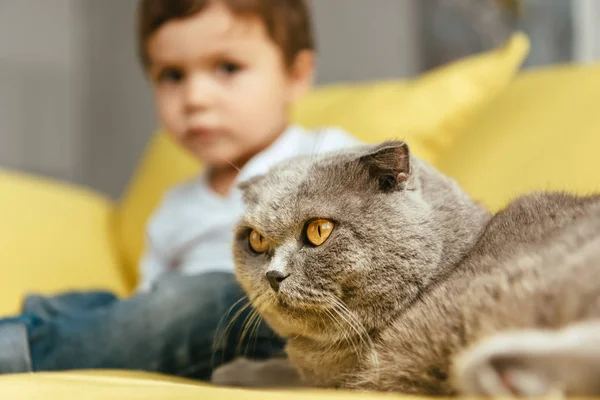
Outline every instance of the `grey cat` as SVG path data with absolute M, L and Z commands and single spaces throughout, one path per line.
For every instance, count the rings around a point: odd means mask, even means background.
M 411 154 L 404 142 L 389 142 L 376 146 L 358 147 L 335 154 L 291 160 L 242 185 L 248 209 L 238 226 L 234 246 L 236 274 L 254 307 L 277 333 L 288 339 L 286 353 L 305 381 L 315 386 L 391 391 L 428 395 L 540 395 L 544 394 L 587 395 L 600 394 L 600 248 L 600 196 L 578 197 L 562 193 L 536 193 L 518 199 L 494 216 L 463 192 L 458 184 Z

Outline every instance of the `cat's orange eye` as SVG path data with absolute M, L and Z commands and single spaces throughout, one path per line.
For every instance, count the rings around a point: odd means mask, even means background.
M 260 234 L 255 230 L 251 230 L 249 237 L 249 243 L 251 248 L 254 252 L 262 254 L 267 252 L 269 248 L 269 241 Z
M 328 239 L 332 232 L 334 228 L 335 224 L 331 221 L 323 219 L 318 219 L 320 220 L 315 220 L 309 223 L 306 229 L 306 237 L 310 243 L 316 246 L 320 246 Z

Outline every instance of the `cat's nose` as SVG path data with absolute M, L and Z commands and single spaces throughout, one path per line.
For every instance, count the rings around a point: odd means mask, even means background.
M 286 274 L 280 271 L 276 270 L 271 270 L 267 271 L 266 276 L 270 284 L 270 285 L 275 292 L 279 292 L 280 285 L 286 278 L 290 276 L 290 274 Z

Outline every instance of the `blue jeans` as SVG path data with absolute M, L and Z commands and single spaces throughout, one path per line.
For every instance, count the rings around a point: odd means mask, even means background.
M 0 320 L 0 373 L 86 369 L 124 369 L 149 371 L 205 380 L 209 379 L 214 368 L 241 355 L 251 358 L 262 359 L 282 355 L 284 342 L 272 332 L 264 322 L 251 334 L 243 334 L 245 323 L 252 320 L 250 307 L 245 308 L 245 301 L 237 302 L 245 296 L 230 273 L 211 273 L 193 276 L 170 275 L 161 280 L 151 291 L 122 300 L 107 292 L 69 293 L 53 297 L 30 296 L 25 300 L 22 316 Z

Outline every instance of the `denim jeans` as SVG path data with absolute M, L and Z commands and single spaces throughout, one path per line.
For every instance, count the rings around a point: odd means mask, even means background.
M 121 301 L 108 292 L 68 293 L 53 297 L 30 296 L 25 301 L 22 315 L 0 320 L 0 373 L 86 369 L 124 369 L 156 372 L 203 380 L 209 379 L 214 368 L 241 355 L 257 359 L 283 355 L 284 342 L 264 323 L 244 333 L 245 324 L 250 320 L 251 308 L 242 300 L 244 294 L 230 273 L 210 273 L 196 276 L 169 275 L 160 280 L 151 291 Z

